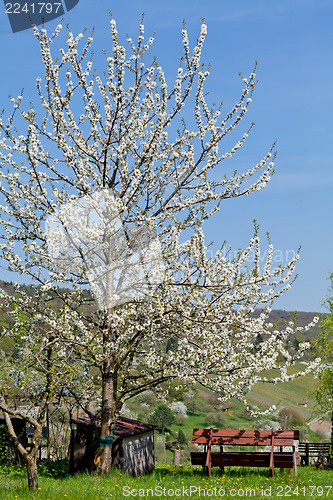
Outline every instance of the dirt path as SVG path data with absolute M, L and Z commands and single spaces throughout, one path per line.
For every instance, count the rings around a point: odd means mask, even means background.
M 312 422 L 311 422 L 309 426 L 312 431 L 317 432 L 321 434 L 326 437 L 329 437 L 331 432 L 331 423 L 326 421 L 320 420 L 316 420 Z

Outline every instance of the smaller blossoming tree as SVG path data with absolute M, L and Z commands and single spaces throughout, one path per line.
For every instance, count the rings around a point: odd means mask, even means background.
M 329 276 L 330 281 L 329 294 L 324 303 L 329 310 L 329 312 L 321 323 L 322 328 L 317 342 L 318 352 L 322 359 L 323 360 L 318 371 L 318 381 L 315 394 L 318 405 L 321 410 L 330 414 L 332 424 L 331 433 L 330 462 L 333 463 L 333 349 L 333 296 L 331 295 L 333 291 L 333 273 Z
M 10 296 L 0 288 L 1 312 L 4 317 L 8 315 L 7 326 L 2 326 L 1 337 L 11 338 L 15 346 L 13 356 L 7 356 L 1 363 L 2 376 L 0 383 L 0 408 L 4 415 L 9 434 L 18 452 L 26 466 L 29 488 L 38 489 L 37 461 L 42 435 L 42 428 L 45 423 L 45 416 L 51 404 L 61 399 L 61 395 L 75 390 L 76 400 L 83 405 L 95 395 L 94 388 L 91 384 L 91 378 L 87 376 L 84 364 L 67 363 L 71 355 L 69 344 L 60 342 L 64 331 L 69 331 L 71 327 L 62 307 L 58 312 L 56 307 L 50 305 L 50 297 L 41 290 L 16 286 L 14 294 Z M 28 426 L 34 428 L 28 448 L 18 435 L 12 422 L 12 418 L 22 418 Z M 80 383 L 85 385 L 85 391 L 79 389 Z

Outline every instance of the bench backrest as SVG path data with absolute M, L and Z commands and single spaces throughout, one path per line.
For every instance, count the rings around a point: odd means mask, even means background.
M 271 446 L 273 437 L 274 446 L 293 446 L 298 444 L 299 438 L 299 430 L 276 430 L 272 431 L 235 430 L 201 429 L 194 429 L 193 432 L 192 443 L 209 445 L 261 446 Z
M 314 452 L 321 451 L 325 451 L 329 452 L 329 450 L 331 443 L 327 442 L 312 443 L 306 442 L 300 442 L 299 445 L 299 451 L 304 451 L 308 450 L 309 452 L 313 451 Z

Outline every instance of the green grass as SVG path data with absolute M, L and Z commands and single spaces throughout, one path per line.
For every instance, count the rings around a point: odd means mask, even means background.
M 201 467 L 186 467 L 175 469 L 171 465 L 157 464 L 156 468 L 151 475 L 135 478 L 123 474 L 118 470 L 113 470 L 108 477 L 101 478 L 94 475 L 81 474 L 74 477 L 66 477 L 63 471 L 55 466 L 40 470 L 39 481 L 39 490 L 35 492 L 29 492 L 26 483 L 26 474 L 24 468 L 0 467 L 0 500 L 12 500 L 16 498 L 20 500 L 90 500 L 136 498 L 190 498 L 194 499 L 203 498 L 268 498 L 272 499 L 285 498 L 312 499 L 323 498 L 333 498 L 333 491 L 329 489 L 333 482 L 333 471 L 320 471 L 311 467 L 299 467 L 297 478 L 288 470 L 277 470 L 273 478 L 269 477 L 267 469 L 252 469 L 228 468 L 222 476 L 218 468 L 214 468 L 210 479 L 206 476 Z
M 203 414 L 198 414 L 197 412 L 194 414 L 188 414 L 188 418 L 186 422 L 185 427 L 188 429 L 198 428 L 202 428 L 206 427 L 205 424 L 205 419 Z

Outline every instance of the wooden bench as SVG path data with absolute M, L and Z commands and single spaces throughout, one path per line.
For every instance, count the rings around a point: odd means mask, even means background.
M 206 468 L 208 475 L 210 475 L 212 466 L 219 466 L 224 473 L 224 466 L 261 467 L 269 467 L 271 476 L 274 476 L 274 467 L 283 468 L 293 468 L 296 476 L 297 474 L 297 465 L 300 465 L 300 453 L 295 451 L 299 441 L 299 430 L 291 430 L 255 431 L 249 430 L 220 430 L 212 429 L 193 429 L 192 443 L 205 446 L 204 452 L 191 452 L 191 461 L 193 465 L 201 465 Z M 226 446 L 237 446 L 256 447 L 256 451 L 224 451 Z M 258 451 L 257 447 L 267 447 L 271 447 L 269 451 Z M 212 446 L 217 446 L 221 447 L 219 452 L 212 451 Z M 291 447 L 292 451 L 282 451 L 285 446 Z M 275 451 L 275 447 L 279 447 L 279 451 Z
M 319 455 L 329 460 L 329 452 L 331 443 L 327 442 L 315 443 L 303 442 L 299 442 L 299 449 L 301 461 L 301 465 L 309 466 L 309 457 L 319 458 Z

